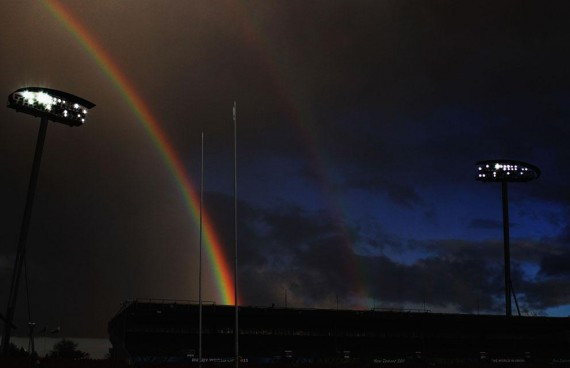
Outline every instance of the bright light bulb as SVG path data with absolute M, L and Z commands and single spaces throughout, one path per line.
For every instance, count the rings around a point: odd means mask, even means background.
M 36 93 L 36 98 L 39 103 L 43 104 L 47 104 L 51 103 L 51 97 L 47 94 L 43 92 L 38 92 L 40 93 Z
M 29 91 L 24 91 L 23 93 L 22 91 L 22 96 L 28 103 L 32 103 L 35 97 L 34 93 Z

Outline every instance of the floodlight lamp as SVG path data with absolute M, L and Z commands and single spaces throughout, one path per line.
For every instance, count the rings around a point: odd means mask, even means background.
M 69 126 L 80 126 L 85 122 L 87 111 L 96 105 L 86 100 L 68 93 L 51 89 L 38 87 L 28 87 L 19 89 L 8 96 L 8 107 L 12 108 L 19 112 L 23 112 L 35 116 L 45 118 L 52 121 L 62 123 Z
M 477 181 L 488 182 L 526 182 L 536 179 L 540 176 L 541 172 L 539 168 L 533 165 L 521 161 L 509 160 L 487 160 L 477 162 L 476 165 L 478 174 L 476 178 Z

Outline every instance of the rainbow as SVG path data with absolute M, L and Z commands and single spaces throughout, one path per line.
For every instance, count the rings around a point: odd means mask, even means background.
M 164 132 L 146 104 L 139 95 L 136 89 L 106 51 L 69 10 L 56 0 L 43 0 L 42 2 L 50 12 L 69 32 L 82 47 L 92 58 L 122 96 L 131 110 L 146 130 L 172 175 L 184 199 L 185 204 L 194 221 L 199 222 L 200 199 L 184 166 Z M 207 256 L 212 266 L 213 272 L 217 287 L 218 296 L 223 304 L 234 304 L 234 294 L 232 269 L 229 265 L 224 254 L 222 245 L 214 229 L 212 221 L 207 214 L 203 211 L 203 225 L 204 243 Z
M 293 90 L 294 83 L 285 82 L 297 80 L 296 76 L 287 75 L 288 68 L 282 67 L 280 59 L 273 50 L 273 43 L 268 40 L 262 24 L 254 18 L 243 1 L 235 1 L 226 3 L 230 6 L 234 6 L 231 10 L 237 20 L 244 39 L 257 54 L 258 59 L 262 62 L 272 78 L 274 86 L 279 98 L 286 107 L 289 119 L 295 126 L 300 136 L 304 141 L 311 166 L 321 185 L 320 189 L 332 220 L 344 245 L 354 256 L 345 258 L 344 270 L 349 283 L 353 287 L 349 302 L 354 307 L 362 307 L 373 299 L 367 282 L 369 278 L 363 266 L 359 263 L 354 240 L 346 221 L 348 211 L 335 185 L 334 166 L 330 161 L 320 138 L 323 136 L 318 130 L 310 107 L 306 106 L 302 92 Z

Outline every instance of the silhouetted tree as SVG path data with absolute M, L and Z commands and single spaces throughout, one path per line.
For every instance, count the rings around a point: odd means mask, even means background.
M 70 340 L 63 339 L 56 344 L 55 343 L 53 350 L 47 355 L 51 358 L 79 359 L 85 359 L 89 358 L 89 354 L 78 349 L 76 343 Z

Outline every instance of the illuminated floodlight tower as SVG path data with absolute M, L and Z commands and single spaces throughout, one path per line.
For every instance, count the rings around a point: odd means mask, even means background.
M 8 107 L 33 116 L 40 117 L 41 122 L 37 140 L 33 164 L 28 189 L 24 214 L 22 222 L 13 274 L 10 289 L 2 339 L 2 355 L 8 355 L 11 332 L 13 321 L 20 277 L 25 258 L 25 249 L 34 197 L 48 121 L 58 122 L 72 127 L 79 126 L 85 123 L 88 110 L 94 107 L 93 103 L 68 93 L 51 89 L 38 87 L 29 87 L 16 90 L 8 96 Z
M 504 249 L 505 295 L 506 317 L 512 316 L 511 301 L 511 294 L 512 288 L 510 270 L 510 246 L 509 225 L 508 202 L 508 182 L 527 182 L 538 178 L 541 173 L 539 168 L 535 166 L 521 161 L 507 160 L 485 160 L 476 163 L 478 174 L 475 180 L 485 182 L 500 182 L 502 186 L 503 231 L 504 237 Z

